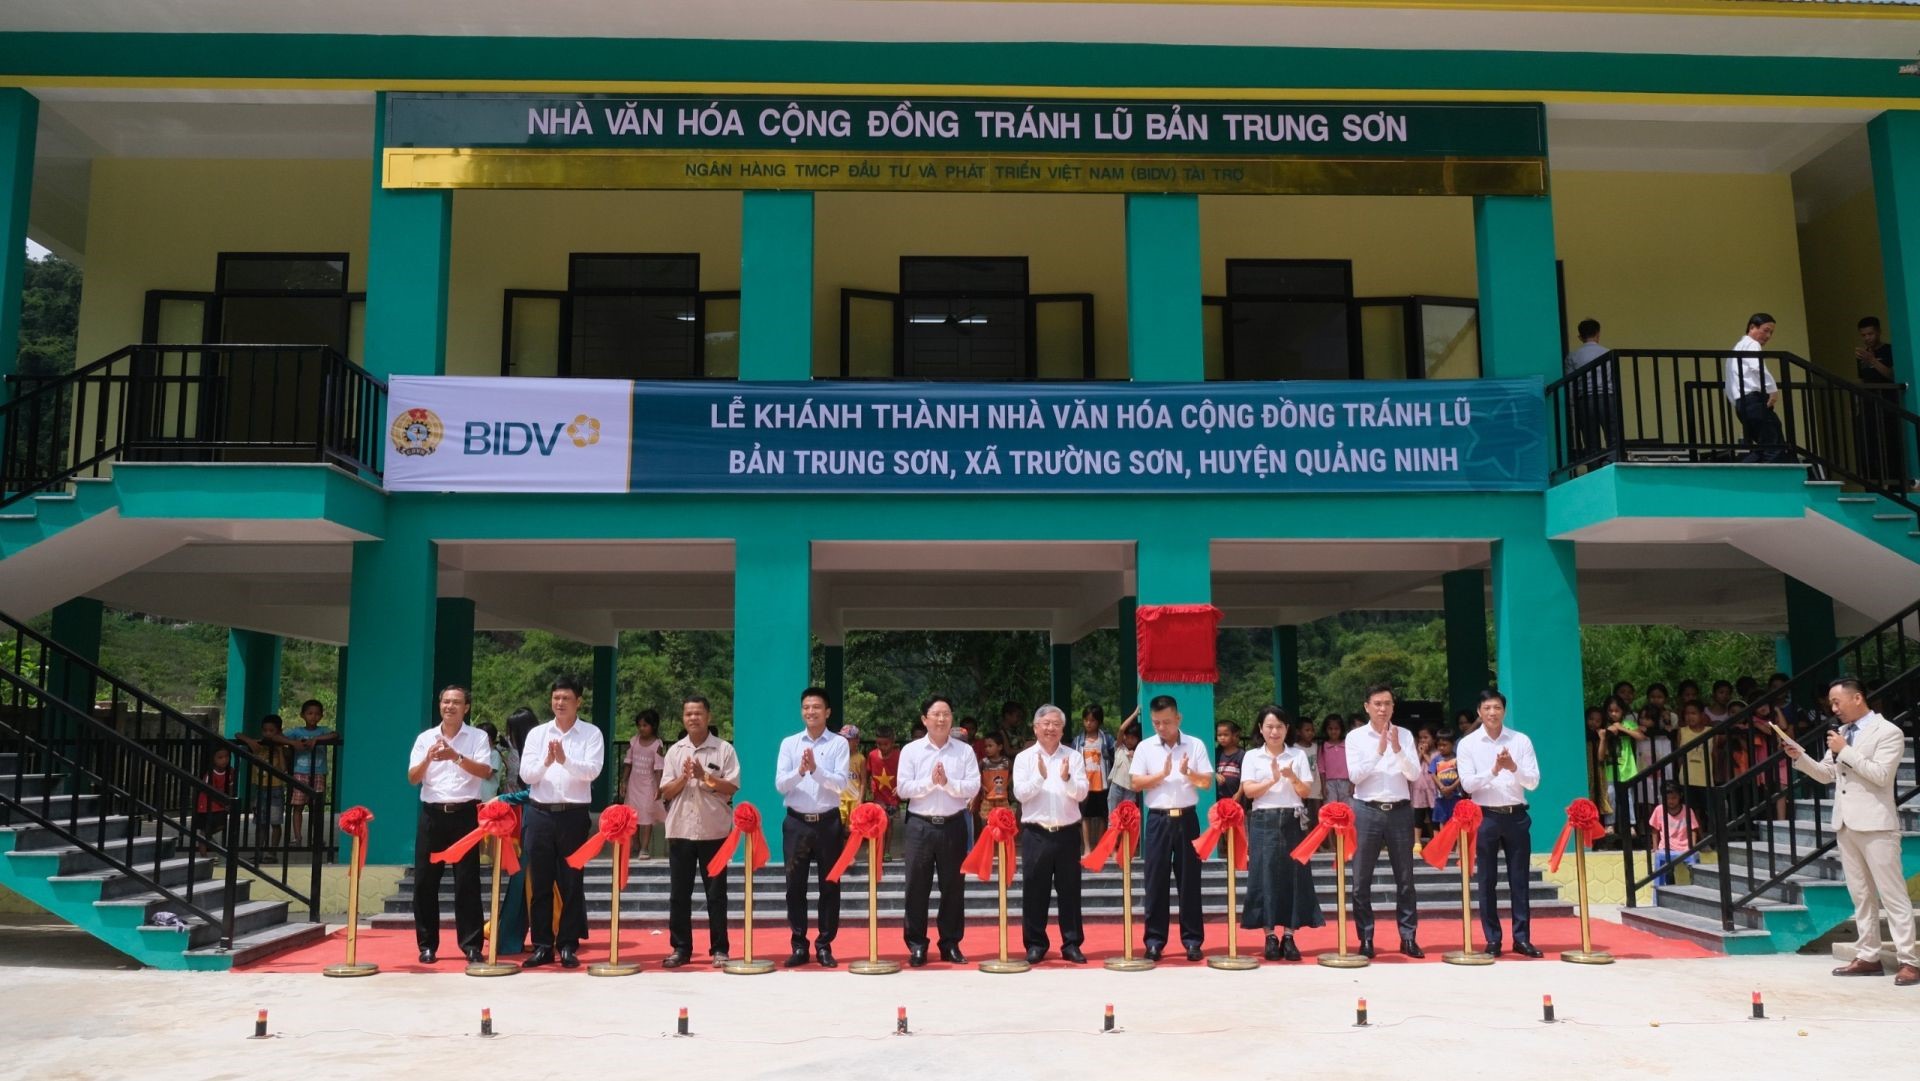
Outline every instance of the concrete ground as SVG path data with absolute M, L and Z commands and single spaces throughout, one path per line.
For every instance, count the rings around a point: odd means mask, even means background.
M 1543 1078 L 1775 1075 L 1893 1077 L 1920 1022 L 1920 988 L 1896 989 L 1889 979 L 1841 980 L 1827 976 L 1830 960 L 1801 956 L 1633 962 L 1604 967 L 1508 960 L 1486 968 L 1384 964 L 1357 972 L 1289 965 L 1239 973 L 1180 967 L 1145 973 L 1050 971 L 1001 976 L 936 967 L 877 978 L 810 969 L 755 978 L 686 971 L 608 980 L 554 969 L 485 981 L 456 973 L 335 980 L 309 975 L 134 971 L 82 933 L 15 919 L 0 927 L 4 1025 L 11 1043 L 0 1078 L 213 1081 L 267 1078 L 610 1078 L 680 1069 L 699 1076 L 896 1081 L 918 1069 L 929 1077 L 1174 1078 L 1222 1070 L 1237 1076 L 1373 1079 L 1429 1072 Z M 265 1007 L 275 1039 L 250 1041 L 256 1010 Z M 1769 1020 L 1749 1021 L 1751 992 L 1763 991 Z M 680 1006 L 689 1008 L 693 1038 L 672 1036 Z M 491 1007 L 497 1036 L 477 1037 L 480 1008 Z M 1100 1035 L 1103 1005 L 1115 1005 L 1119 1033 Z M 1541 994 L 1553 995 L 1560 1024 L 1541 1023 Z M 1353 1027 L 1355 999 L 1367 998 L 1372 1027 Z M 898 1006 L 908 1008 L 911 1037 L 892 1036 Z

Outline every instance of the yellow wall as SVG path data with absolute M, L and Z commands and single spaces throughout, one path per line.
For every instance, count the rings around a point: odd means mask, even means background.
M 1346 259 L 1352 262 L 1355 296 L 1400 296 L 1418 294 L 1471 298 L 1477 294 L 1471 201 L 1465 198 L 1256 196 L 1201 197 L 1202 283 L 1205 294 L 1220 295 L 1226 292 L 1225 263 L 1228 259 Z
M 1853 356 L 1858 318 L 1869 314 L 1887 318 L 1885 289 L 1874 194 L 1869 187 L 1801 227 L 1800 236 L 1809 328 L 1816 362 L 1851 380 L 1858 374 Z

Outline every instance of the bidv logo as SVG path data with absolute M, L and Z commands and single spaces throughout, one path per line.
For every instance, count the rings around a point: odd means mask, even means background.
M 595 446 L 600 441 L 601 425 L 599 419 L 580 413 L 570 422 L 480 421 L 466 421 L 463 434 L 463 455 L 518 456 L 533 453 L 549 457 L 559 445 L 563 436 L 577 449 Z

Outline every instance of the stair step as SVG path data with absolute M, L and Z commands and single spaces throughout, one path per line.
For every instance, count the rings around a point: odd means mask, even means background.
M 294 922 L 281 922 L 258 928 L 244 935 L 237 934 L 231 951 L 222 951 L 216 946 L 190 949 L 185 952 L 187 957 L 227 957 L 233 966 L 237 967 L 262 961 L 280 953 L 305 946 L 324 939 L 329 931 L 324 923 Z
M 61 775 L 42 773 L 9 773 L 0 778 L 0 797 L 25 803 L 35 802 L 50 794 L 56 794 L 62 779 Z
M 1623 925 L 1675 940 L 1689 941 L 1708 949 L 1727 952 L 1729 941 L 1739 939 L 1763 939 L 1771 937 L 1767 931 L 1738 928 L 1729 932 L 1722 927 L 1717 917 L 1707 918 L 1672 909 L 1642 906 L 1621 910 L 1621 918 Z
M 113 815 L 104 817 L 86 817 L 70 820 L 63 818 L 56 820 L 56 826 L 90 842 L 109 843 L 123 840 L 133 832 L 135 823 L 129 816 Z M 16 835 L 15 851 L 27 852 L 67 845 L 66 840 L 55 828 L 31 823 L 21 823 L 7 828 Z
M 47 877 L 75 875 L 93 871 L 112 871 L 112 866 L 79 846 L 66 845 L 6 853 L 10 860 L 53 860 L 54 868 Z M 157 853 L 162 860 L 171 857 L 175 840 L 145 836 L 133 838 L 130 842 L 115 842 L 108 846 L 108 852 L 113 858 L 125 861 L 143 870 L 154 863 Z M 210 857 L 198 857 L 202 862 L 210 862 Z
M 1879 501 L 1877 497 L 1871 496 L 1847 495 L 1842 495 L 1837 498 L 1837 502 L 1851 504 L 1873 504 Z
M 1697 885 L 1658 886 L 1655 890 L 1655 908 L 1685 912 L 1713 921 L 1717 926 L 1720 913 L 1719 890 Z M 1737 927 L 1764 931 L 1764 913 L 1807 912 L 1806 905 L 1757 899 L 1734 911 L 1734 920 Z
M 1897 521 L 1914 518 L 1911 514 L 1900 513 L 1877 513 L 1872 516 L 1873 520 L 1878 521 Z
M 140 907 L 144 909 L 142 922 L 149 925 L 157 912 L 172 910 L 178 905 L 177 899 L 149 890 L 100 900 L 95 904 L 105 907 Z M 211 911 L 221 906 L 225 884 L 223 876 L 219 878 L 209 877 L 189 884 L 185 883 L 173 888 L 187 901 Z M 236 881 L 236 901 L 243 904 L 251 901 L 252 879 L 241 878 Z
M 243 935 L 285 922 L 290 903 L 281 900 L 267 901 L 238 902 L 234 908 L 234 933 L 236 941 Z M 217 945 L 222 929 L 217 923 L 207 923 L 185 913 L 175 913 L 188 922 L 185 931 L 188 950 Z M 144 924 L 138 930 L 148 934 L 181 934 L 181 929 Z
M 48 796 L 36 796 L 25 801 L 23 808 L 0 804 L 0 825 L 30 825 L 32 820 L 28 812 L 61 822 L 74 815 L 92 815 L 98 812 L 101 797 L 92 793 L 77 795 L 61 793 Z M 6 781 L 0 777 L 0 793 L 6 792 Z
M 212 878 L 218 866 L 214 861 L 203 857 L 190 860 L 184 857 L 166 859 L 159 865 L 158 872 L 150 865 L 141 868 L 142 873 L 154 878 L 160 884 L 171 888 L 186 884 L 190 873 L 195 881 L 202 881 Z M 148 891 L 147 884 L 138 879 L 113 870 L 97 870 L 88 872 L 51 876 L 48 881 L 55 883 L 97 881 L 101 883 L 100 900 L 108 900 Z

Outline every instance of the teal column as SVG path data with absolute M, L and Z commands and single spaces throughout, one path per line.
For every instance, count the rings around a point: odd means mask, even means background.
M 1839 674 L 1833 666 L 1818 663 L 1833 653 L 1837 643 L 1834 603 L 1829 596 L 1791 576 L 1783 576 L 1788 620 L 1787 649 L 1790 666 L 1784 670 L 1797 677 L 1810 671 L 1821 685 L 1807 690 L 1796 697 L 1796 705 L 1811 707 L 1826 700 L 1826 682 Z
M 348 713 L 346 709 L 349 666 L 349 647 L 337 646 L 334 707 L 330 712 L 335 730 L 340 736 L 344 748 L 350 739 Z M 348 783 L 346 769 L 347 764 L 340 753 L 335 753 L 333 763 L 340 792 L 346 792 Z
M 1297 723 L 1300 719 L 1300 705 L 1298 627 L 1291 625 L 1281 625 L 1272 627 L 1272 665 L 1274 685 L 1274 702 L 1287 712 Z M 1258 738 L 1257 732 L 1250 738 Z
M 342 714 L 353 721 L 351 739 L 344 737 L 336 759 L 341 769 L 342 806 L 364 805 L 389 827 L 370 832 L 369 861 L 399 865 L 412 859 L 413 831 L 405 826 L 417 817 L 418 792 L 406 780 L 406 766 L 414 738 L 434 720 L 432 688 L 436 612 L 436 549 L 425 521 L 396 505 L 389 507 L 387 539 L 354 544 L 348 636 L 354 647 Z
M 1548 381 L 1561 375 L 1562 361 L 1552 205 L 1546 196 L 1480 196 L 1473 200 L 1479 297 L 1479 325 L 1483 375 L 1494 379 L 1539 376 Z
M 777 821 L 782 801 L 773 784 L 773 770 L 782 738 L 799 727 L 799 696 L 810 680 L 810 544 L 804 536 L 770 533 L 738 538 L 735 543 L 734 670 L 733 743 L 742 763 L 742 786 L 739 799 L 755 803 L 767 821 Z M 776 830 L 767 831 L 773 860 L 781 859 L 781 841 Z
M 1449 723 L 1453 712 L 1476 709 L 1479 693 L 1488 686 L 1487 616 L 1485 590 L 1485 572 L 1476 569 L 1447 572 L 1442 578 L 1445 638 L 1447 659 Z
M 382 186 L 385 133 L 386 92 L 376 94 L 375 139 L 369 227 L 364 344 L 365 367 L 376 376 L 444 374 L 452 209 L 451 190 L 389 190 Z
M 0 210 L 5 220 L 0 225 L 0 251 L 0 381 L 16 372 L 20 328 L 25 252 L 36 150 L 38 100 L 26 90 L 0 87 Z
M 814 198 L 812 192 L 750 191 L 743 193 L 739 377 L 748 380 L 807 380 L 812 378 L 812 329 L 814 238 Z
M 1532 839 L 1534 851 L 1549 851 L 1568 803 L 1587 793 L 1580 627 L 1573 543 L 1548 540 L 1542 532 L 1508 537 L 1492 544 L 1492 581 L 1499 689 L 1509 697 L 1508 722 L 1531 738 L 1541 766 L 1542 781 L 1530 799 L 1536 822 Z
M 1164 532 L 1140 538 L 1136 547 L 1136 571 L 1139 604 L 1203 604 L 1211 601 L 1211 579 L 1209 539 Z M 1213 683 L 1141 683 L 1141 721 L 1143 738 L 1153 738 L 1149 708 L 1152 697 L 1164 694 L 1175 697 L 1182 719 L 1182 729 L 1209 748 L 1213 747 L 1215 716 Z M 1198 810 L 1205 814 L 1213 801 L 1212 789 L 1202 792 Z
M 1896 374 L 1906 386 L 1904 407 L 1910 412 L 1920 412 L 1920 378 L 1915 378 L 1914 358 L 1920 358 L 1920 111 L 1888 111 L 1868 123 L 1868 137 L 1885 288 L 1888 306 L 1886 332 L 1900 367 Z M 1906 446 L 1910 470 L 1920 463 L 1915 460 L 1920 448 Z
M 615 745 L 614 733 L 618 717 L 617 689 L 618 673 L 618 646 L 595 646 L 592 653 L 591 718 L 603 736 L 606 753 L 606 762 L 594 786 L 594 799 L 597 806 L 604 807 L 616 800 L 615 787 L 624 749 Z
M 50 638 L 87 661 L 98 667 L 101 653 L 104 606 L 100 601 L 80 596 L 55 607 L 51 613 Z M 49 668 L 49 690 L 67 702 L 83 710 L 90 710 L 94 702 L 95 688 L 91 673 L 67 664 L 57 656 Z
M 1118 695 L 1115 718 L 1116 725 L 1130 715 L 1139 705 L 1139 691 L 1140 683 L 1137 658 L 1137 597 L 1121 597 L 1117 606 L 1118 637 L 1117 662 L 1119 673 L 1117 681 Z
M 1197 195 L 1126 195 L 1125 214 L 1128 350 L 1131 378 L 1137 381 L 1203 381 L 1205 377 L 1202 326 L 1201 245 Z
M 1072 643 L 1051 642 L 1049 651 L 1050 671 L 1050 701 L 1061 708 L 1067 717 L 1067 730 L 1070 738 L 1078 721 L 1072 702 Z
M 457 685 L 471 689 L 473 685 L 473 647 L 476 605 L 473 600 L 461 597 L 439 597 L 436 602 L 433 674 L 431 687 L 437 707 L 437 697 L 440 690 L 450 685 Z M 470 719 L 475 723 L 482 719 L 477 710 Z
M 228 735 L 257 732 L 260 717 L 278 713 L 283 645 L 280 636 L 232 627 L 229 632 L 223 731 Z M 295 727 L 300 723 L 295 717 L 284 726 Z
M 853 718 L 848 712 L 845 700 L 845 647 L 841 645 L 823 646 L 824 677 L 823 682 L 833 714 L 830 719 L 830 727 L 837 731 L 845 724 L 850 723 L 865 727 L 860 720 Z M 869 738 L 872 733 L 865 733 Z

